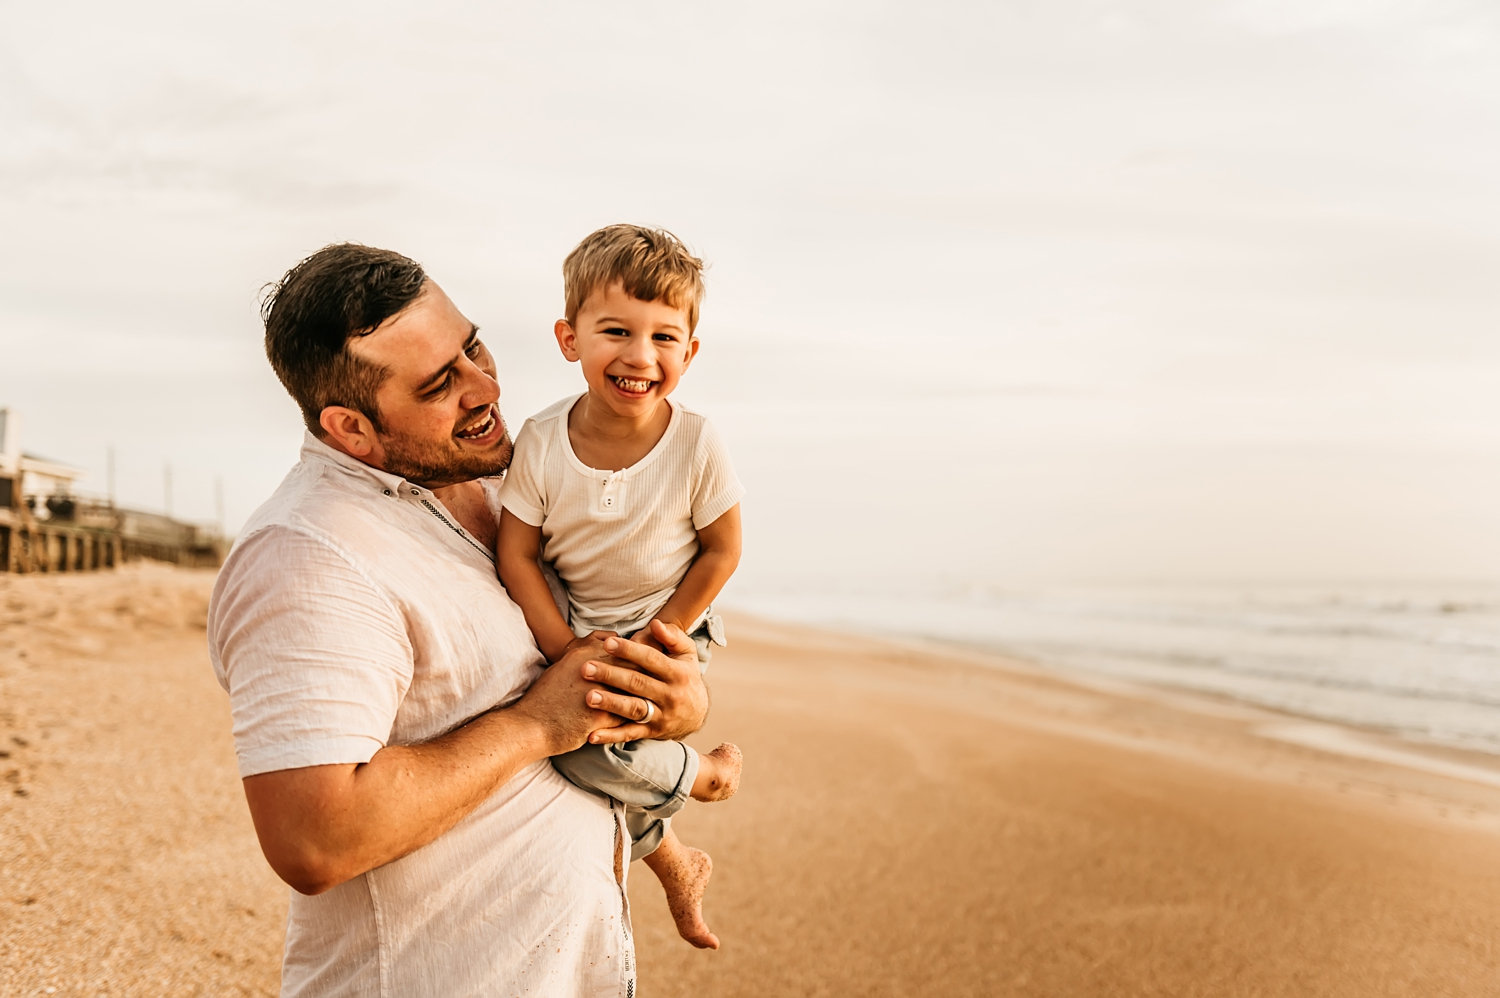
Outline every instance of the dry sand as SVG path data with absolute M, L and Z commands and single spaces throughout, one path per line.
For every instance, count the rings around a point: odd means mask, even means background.
M 657 885 L 639 864 L 631 878 L 643 996 L 685 996 L 1500 995 L 1500 786 L 1324 752 L 1264 736 L 1277 717 L 1238 706 L 1067 685 L 1018 666 L 731 619 L 733 646 L 714 658 L 714 715 L 695 745 L 735 739 L 747 753 L 745 785 L 730 802 L 691 806 L 677 821 L 683 839 L 713 851 L 717 864 L 706 910 L 724 948 L 702 953 L 675 938 Z M 92 575 L 0 577 L 0 995 L 274 995 L 286 892 L 261 861 L 235 774 L 226 706 L 207 665 L 201 625 L 212 575 L 151 565 Z M 1491 760 L 1452 759 L 1500 774 Z
M 208 666 L 203 625 L 213 575 L 146 564 L 105 573 L 0 577 L 0 753 L 0 851 L 0 995 L 257 995 L 277 993 L 285 891 L 259 855 L 235 768 L 227 703 Z

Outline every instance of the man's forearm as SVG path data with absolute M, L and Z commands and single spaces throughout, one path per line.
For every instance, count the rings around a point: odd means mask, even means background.
M 245 794 L 265 856 L 278 875 L 301 893 L 317 894 L 409 853 L 443 834 L 522 769 L 553 754 L 556 747 L 545 726 L 511 707 L 488 713 L 437 739 L 420 745 L 384 747 L 366 764 L 320 766 L 269 773 L 244 779 Z
M 543 671 L 519 701 L 486 713 L 423 745 L 382 747 L 366 764 L 305 767 L 253 776 L 243 780 L 247 800 L 266 859 L 281 878 L 303 893 L 319 893 L 400 857 L 438 838 L 526 766 L 581 745 L 592 730 L 618 722 L 605 711 L 591 709 L 584 701 L 594 686 L 582 678 L 582 663 L 603 651 L 601 643 L 578 648 L 556 666 Z
M 317 894 L 401 857 L 439 837 L 528 765 L 580 746 L 592 732 L 605 733 L 609 742 L 645 737 L 678 737 L 697 729 L 707 715 L 708 699 L 688 638 L 657 623 L 658 638 L 680 657 L 671 659 L 655 649 L 613 637 L 603 641 L 580 641 L 557 663 L 543 672 L 518 702 L 483 714 L 456 730 L 421 745 L 384 747 L 366 764 L 315 766 L 261 774 L 243 780 L 247 800 L 266 860 L 283 880 L 302 893 Z M 648 715 L 645 697 L 656 707 L 652 725 L 632 723 Z

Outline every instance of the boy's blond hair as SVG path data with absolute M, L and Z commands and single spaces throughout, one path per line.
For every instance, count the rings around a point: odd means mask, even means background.
M 689 335 L 695 331 L 704 290 L 702 278 L 703 261 L 691 254 L 676 236 L 665 230 L 626 224 L 615 224 L 600 229 L 587 236 L 566 258 L 563 265 L 565 288 L 565 317 L 570 324 L 575 322 L 579 310 L 594 292 L 620 281 L 626 294 L 646 302 L 660 301 L 687 314 Z

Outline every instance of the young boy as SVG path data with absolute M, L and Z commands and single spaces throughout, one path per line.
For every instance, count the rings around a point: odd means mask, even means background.
M 566 311 L 553 330 L 564 357 L 581 365 L 588 390 L 544 409 L 522 426 L 502 490 L 497 558 L 500 576 L 550 663 L 558 660 L 574 640 L 604 630 L 662 647 L 650 628 L 653 620 L 678 626 L 693 638 L 705 668 L 712 643 L 724 644 L 722 624 L 710 605 L 738 564 L 741 542 L 739 502 L 743 492 L 716 433 L 704 418 L 668 398 L 699 349 L 695 331 L 702 294 L 702 264 L 670 232 L 613 224 L 586 237 L 564 261 Z M 683 845 L 666 821 L 690 796 L 705 801 L 726 799 L 737 789 L 741 766 L 740 749 L 728 743 L 703 756 L 679 742 L 643 740 L 614 746 L 588 745 L 553 762 L 572 782 L 624 802 L 634 858 L 642 857 L 661 881 L 680 935 L 700 948 L 718 948 L 718 940 L 702 920 L 701 903 L 712 866 L 707 853 Z M 568 618 L 564 620 L 537 559 L 550 563 L 567 589 Z

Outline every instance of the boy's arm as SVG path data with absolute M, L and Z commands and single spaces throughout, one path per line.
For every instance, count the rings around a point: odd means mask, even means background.
M 717 596 L 736 568 L 741 554 L 741 529 L 740 508 L 737 503 L 714 521 L 698 531 L 700 551 L 673 595 L 656 615 L 656 619 L 674 625 L 686 631 L 708 607 Z
M 575 636 L 560 612 L 538 562 L 541 540 L 541 528 L 524 522 L 507 509 L 502 509 L 497 540 L 497 565 L 500 578 L 512 599 L 521 607 L 526 621 L 539 647 L 549 662 L 555 662 L 563 656 Z

